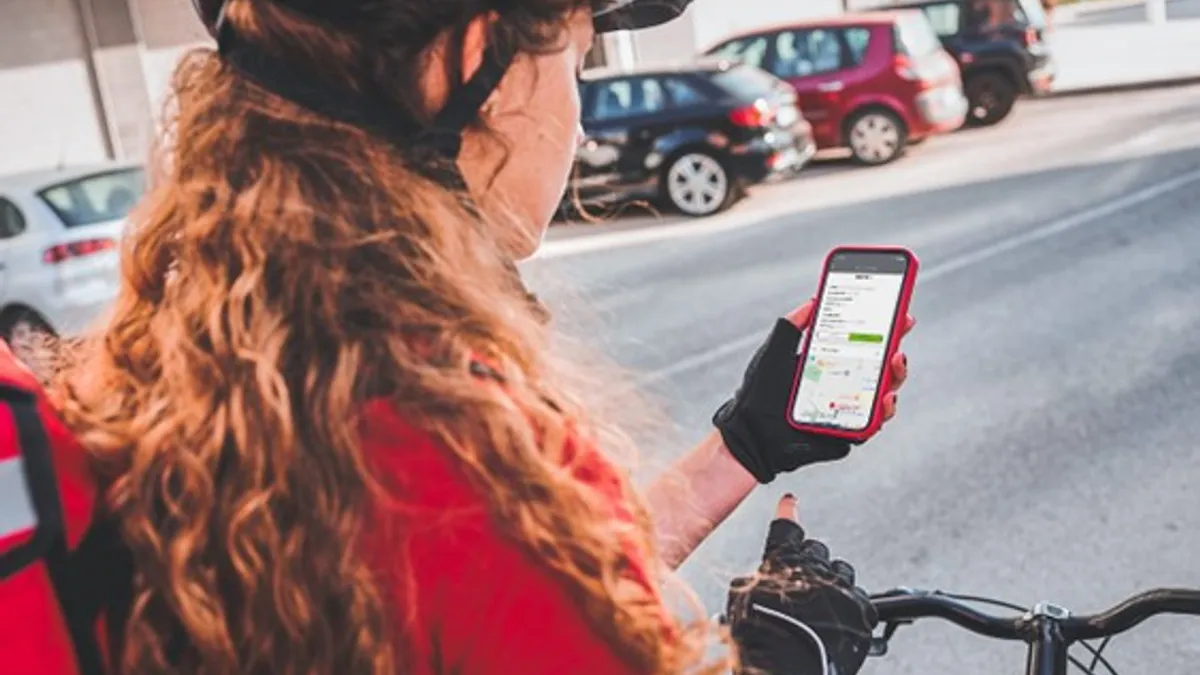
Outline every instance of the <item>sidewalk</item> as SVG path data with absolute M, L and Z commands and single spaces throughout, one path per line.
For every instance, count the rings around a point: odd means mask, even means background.
M 1087 0 L 1087 1 L 1058 6 L 1054 11 L 1054 23 L 1061 26 L 1067 25 L 1076 21 L 1078 17 L 1090 15 L 1101 12 L 1130 8 L 1140 8 L 1144 13 L 1146 0 Z
M 1054 87 L 1055 93 L 1072 93 L 1089 90 L 1195 78 L 1200 82 L 1200 19 L 1172 20 L 1158 26 L 1147 23 L 1090 26 L 1061 24 L 1048 39 L 1054 51 L 1059 68 Z

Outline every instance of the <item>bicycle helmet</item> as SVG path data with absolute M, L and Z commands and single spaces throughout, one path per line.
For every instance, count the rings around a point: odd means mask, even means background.
M 635 30 L 665 23 L 681 15 L 693 0 L 592 0 L 595 30 L 602 33 L 624 30 Z M 286 6 L 317 18 L 332 18 L 338 14 L 346 11 L 345 6 L 339 7 L 323 0 L 291 0 Z M 212 36 L 216 37 L 221 14 L 228 0 L 217 0 L 209 3 L 204 0 L 192 0 L 195 10 Z
M 512 50 L 497 47 L 488 50 L 478 71 L 464 84 L 452 92 L 446 104 L 429 125 L 405 118 L 379 97 L 335 89 L 317 83 L 239 38 L 224 19 L 225 9 L 230 0 L 193 0 L 193 6 L 211 35 L 217 40 L 220 52 L 226 61 L 260 86 L 313 112 L 377 135 L 407 150 L 430 150 L 445 159 L 456 160 L 461 147 L 461 135 L 499 83 L 516 55 Z M 680 16 L 693 0 L 593 0 L 594 26 L 597 33 L 641 29 L 665 23 Z M 287 0 L 286 6 L 319 22 L 334 24 L 352 17 L 356 7 L 354 3 L 323 0 Z M 446 178 L 461 186 L 463 182 L 452 160 Z

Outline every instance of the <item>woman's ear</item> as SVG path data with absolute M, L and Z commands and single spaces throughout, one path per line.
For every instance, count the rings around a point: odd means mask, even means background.
M 471 20 L 465 31 L 462 46 L 462 80 L 461 84 L 470 80 L 481 66 L 485 51 L 489 46 L 489 36 L 491 32 L 491 28 L 499 18 L 498 14 L 493 11 L 482 14 Z
M 485 52 L 489 45 L 490 28 L 499 18 L 495 12 L 488 12 L 477 17 L 468 24 L 463 36 L 460 56 L 462 69 L 460 82 L 452 83 L 447 81 L 448 50 L 456 48 L 451 42 L 449 34 L 445 32 L 435 40 L 425 56 L 421 84 L 427 114 L 433 115 L 442 108 L 451 91 L 470 80 L 481 67 Z M 488 102 L 494 109 L 496 96 L 495 90 Z

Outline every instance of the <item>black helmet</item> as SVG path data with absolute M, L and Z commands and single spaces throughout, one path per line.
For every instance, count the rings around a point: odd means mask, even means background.
M 595 0 L 593 4 L 594 22 L 597 33 L 602 33 L 620 30 L 633 30 L 650 27 L 665 23 L 680 16 L 693 0 Z
M 379 98 L 330 88 L 317 83 L 239 38 L 224 20 L 224 10 L 229 0 L 193 0 L 194 7 L 212 36 L 217 39 L 220 51 L 226 61 L 260 86 L 313 112 L 372 133 L 406 150 L 429 151 L 451 162 L 438 175 L 451 184 L 464 185 L 455 161 L 461 148 L 461 136 L 505 74 L 516 54 L 489 48 L 479 69 L 471 79 L 452 92 L 442 111 L 427 125 L 403 117 Z M 665 23 L 680 16 L 693 0 L 593 0 L 594 25 L 597 33 L 646 28 Z M 333 14 L 348 9 L 345 2 L 336 3 L 331 0 L 287 0 L 287 7 L 318 20 L 337 21 Z
M 635 30 L 666 23 L 670 20 L 679 16 L 691 4 L 691 0 L 592 0 L 592 11 L 595 17 L 595 32 L 611 32 L 615 30 Z M 222 11 L 227 0 L 192 0 L 192 4 L 212 36 L 216 37 Z M 288 3 L 302 13 L 307 9 L 306 5 L 316 5 L 317 2 L 300 0 Z
M 595 28 L 598 33 L 646 28 L 665 23 L 681 15 L 693 0 L 593 0 L 593 8 Z M 212 35 L 216 37 L 220 15 L 227 0 L 193 0 L 193 4 L 201 19 Z M 300 0 L 288 4 L 303 13 L 306 4 L 317 4 Z

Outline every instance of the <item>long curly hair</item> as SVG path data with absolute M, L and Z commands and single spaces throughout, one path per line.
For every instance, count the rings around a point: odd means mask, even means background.
M 502 235 L 517 225 L 485 221 L 449 189 L 425 177 L 394 147 L 281 100 L 242 77 L 209 48 L 184 57 L 174 75 L 172 104 L 150 172 L 149 194 L 131 220 L 122 253 L 121 290 L 106 324 L 70 347 L 57 389 L 66 419 L 96 460 L 109 508 L 135 558 L 134 596 L 118 661 L 121 674 L 392 675 L 406 671 L 395 618 L 357 546 L 374 500 L 387 498 L 360 446 L 359 423 L 365 402 L 388 399 L 402 417 L 438 439 L 479 488 L 498 523 L 566 585 L 599 635 L 643 673 L 676 673 L 725 668 L 703 654 L 711 643 L 705 623 L 667 619 L 657 598 L 621 582 L 630 546 L 655 561 L 649 518 L 625 477 L 622 484 L 633 522 L 614 519 L 597 494 L 562 471 L 570 438 L 582 435 L 613 451 L 628 448 L 627 437 L 589 418 L 567 372 L 552 355 L 551 335 L 513 271 Z M 415 115 L 423 50 L 433 33 L 463 28 L 481 4 L 470 0 L 363 0 L 353 27 L 326 28 L 274 0 L 231 0 L 226 14 L 240 35 L 317 78 L 384 89 L 397 107 Z M 523 54 L 559 48 L 567 14 L 588 0 L 513 0 L 496 21 L 491 39 L 512 41 Z M 466 366 L 474 354 L 485 358 L 505 376 L 505 390 L 479 385 Z

